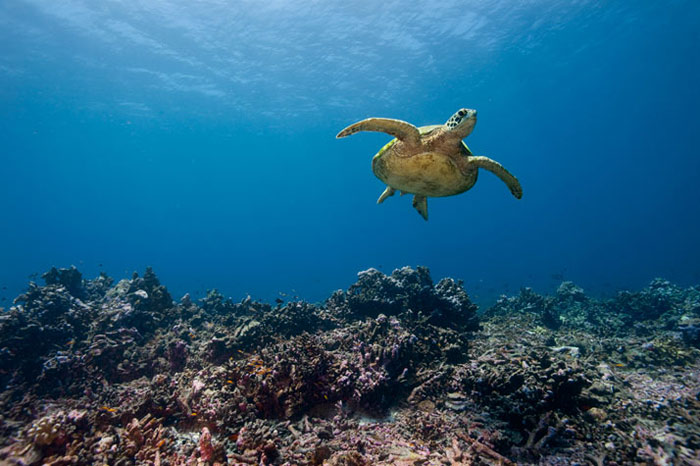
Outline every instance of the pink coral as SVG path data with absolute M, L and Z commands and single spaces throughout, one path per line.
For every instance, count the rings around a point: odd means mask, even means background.
M 204 461 L 210 462 L 214 454 L 214 449 L 211 441 L 212 437 L 210 432 L 207 427 L 203 427 L 199 440 L 199 444 L 200 458 Z

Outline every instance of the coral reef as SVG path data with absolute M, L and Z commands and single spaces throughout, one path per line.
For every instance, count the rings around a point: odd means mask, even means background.
M 183 465 L 266 464 L 286 465 L 659 464 L 697 464 L 700 453 L 700 288 L 681 288 L 658 278 L 640 292 L 622 292 L 610 300 L 594 300 L 573 283 L 564 281 L 553 296 L 542 296 L 525 287 L 517 296 L 502 297 L 480 316 L 461 282 L 446 278 L 434 283 L 427 268 L 400 268 L 388 276 L 372 268 L 358 274 L 357 282 L 316 305 L 298 300 L 271 305 L 246 298 L 237 303 L 212 289 L 197 303 L 187 294 L 176 303 L 151 269 L 116 283 L 105 275 L 87 281 L 74 267 L 47 271 L 44 287 L 33 283 L 0 317 L 0 464 L 49 465 Z
M 408 311 L 413 311 L 421 315 L 426 322 L 457 329 L 470 331 L 478 329 L 478 320 L 476 316 L 477 307 L 469 299 L 463 288 L 463 283 L 446 278 L 434 285 L 427 268 L 418 266 L 415 270 L 407 266 L 396 270 L 388 277 L 374 268 L 358 273 L 358 281 L 345 292 L 341 290 L 334 293 L 326 303 L 328 309 L 344 316 L 353 318 L 374 317 L 380 314 L 395 315 Z

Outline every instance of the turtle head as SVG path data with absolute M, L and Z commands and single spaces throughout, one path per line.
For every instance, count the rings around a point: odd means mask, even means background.
M 473 130 L 476 123 L 476 118 L 477 112 L 473 109 L 462 108 L 449 118 L 445 125 L 449 131 L 453 132 L 460 135 L 463 138 L 467 137 Z

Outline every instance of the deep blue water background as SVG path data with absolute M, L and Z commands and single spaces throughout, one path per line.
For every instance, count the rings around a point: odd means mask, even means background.
M 403 265 L 429 265 L 435 279 L 448 275 L 465 280 L 467 291 L 483 305 L 524 285 L 550 292 L 564 275 L 596 295 L 642 286 L 658 275 L 684 285 L 700 283 L 700 149 L 700 3 L 696 1 L 536 1 L 346 2 L 162 1 L 15 0 L 0 2 L 0 283 L 0 308 L 25 287 L 30 274 L 73 263 L 89 278 L 102 270 L 119 279 L 150 264 L 175 297 L 216 287 L 236 300 L 248 294 L 271 301 L 280 291 L 318 301 L 353 282 L 357 271 L 375 266 L 386 272 Z M 441 123 L 460 107 L 477 108 L 480 122 L 466 141 L 473 151 L 497 159 L 521 180 L 525 196 L 518 202 L 493 175 L 483 172 L 475 188 L 460 196 L 429 200 L 430 222 L 424 222 L 405 197 L 395 196 L 379 206 L 374 203 L 384 187 L 371 173 L 370 158 L 390 137 L 367 132 L 339 141 L 333 136 L 346 125 L 370 116 L 398 117 L 418 125 Z

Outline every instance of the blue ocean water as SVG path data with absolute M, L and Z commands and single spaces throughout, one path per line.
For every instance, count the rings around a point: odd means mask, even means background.
M 120 279 L 151 265 L 176 297 L 216 288 L 237 300 L 247 294 L 270 301 L 281 292 L 315 301 L 353 282 L 358 271 L 374 266 L 386 272 L 403 265 L 427 265 L 436 279 L 447 275 L 463 279 L 468 292 L 483 305 L 527 285 L 548 292 L 565 277 L 596 295 L 642 286 L 658 275 L 684 285 L 700 283 L 700 185 L 700 4 L 696 1 L 451 1 L 235 1 L 7 0 L 0 3 L 0 297 L 4 308 L 34 275 L 54 266 L 75 265 L 89 278 L 101 271 Z M 444 123 L 460 106 L 478 109 L 480 121 L 466 141 L 474 152 L 497 159 L 522 181 L 524 198 L 516 201 L 497 177 L 483 172 L 473 190 L 459 196 L 429 200 L 430 221 L 426 222 L 412 209 L 410 198 L 394 196 L 379 206 L 374 203 L 385 186 L 371 173 L 370 159 L 391 137 L 365 132 L 339 141 L 333 137 L 345 126 L 369 116 L 397 117 L 417 125 Z

